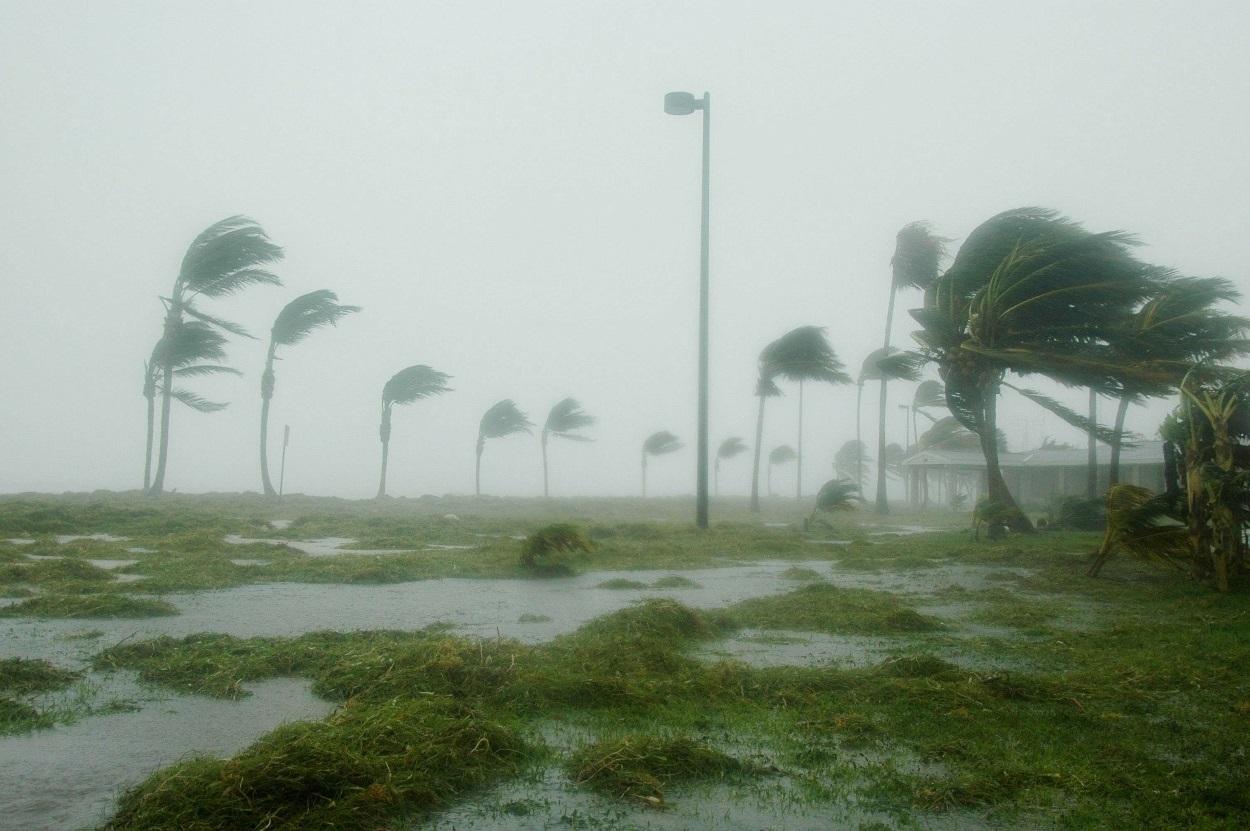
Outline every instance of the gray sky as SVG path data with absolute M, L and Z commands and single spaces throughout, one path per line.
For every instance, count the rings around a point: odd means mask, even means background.
M 798 324 L 821 324 L 850 368 L 880 344 L 895 231 L 919 218 L 958 240 L 995 211 L 1032 203 L 1057 208 L 1097 229 L 1131 229 L 1147 243 L 1142 256 L 1193 274 L 1229 276 L 1247 291 L 1250 204 L 1248 5 L 1243 2 L 612 3 L 0 2 L 0 271 L 5 299 L 0 336 L 0 491 L 132 488 L 141 485 L 144 415 L 140 377 L 183 251 L 196 232 L 228 214 L 250 214 L 287 250 L 281 289 L 261 288 L 211 306 L 262 334 L 284 302 L 303 292 L 329 287 L 365 311 L 287 351 L 278 369 L 271 429 L 293 426 L 287 489 L 359 498 L 376 488 L 378 399 L 383 382 L 403 366 L 423 362 L 454 375 L 455 393 L 396 410 L 389 479 L 394 495 L 470 491 L 479 414 L 498 398 L 514 397 L 539 423 L 556 400 L 572 394 L 601 419 L 594 442 L 553 448 L 553 493 L 636 493 L 641 439 L 658 428 L 676 431 L 689 447 L 652 465 L 655 493 L 689 492 L 693 485 L 700 122 L 662 114 L 666 90 L 713 91 L 712 438 L 753 434 L 755 357 L 765 342 Z M 216 416 L 175 409 L 168 486 L 184 491 L 257 489 L 258 380 L 265 344 L 238 340 L 229 355 L 245 377 L 197 383 L 201 393 L 233 402 Z M 807 396 L 807 489 L 829 477 L 834 449 L 854 434 L 854 387 L 814 390 Z M 484 490 L 504 495 L 541 492 L 537 440 L 517 437 L 490 444 L 484 463 Z M 1002 418 L 1014 449 L 1048 435 L 1079 441 L 1073 430 L 1005 392 Z M 795 440 L 795 395 L 769 404 L 765 448 Z M 749 460 L 724 468 L 725 491 L 746 491 Z M 1153 433 L 1164 406 L 1132 412 L 1129 427 Z M 905 384 L 889 404 L 895 439 L 901 439 Z M 909 343 L 910 318 L 899 315 L 895 341 Z M 875 395 L 865 395 L 864 423 L 875 424 Z

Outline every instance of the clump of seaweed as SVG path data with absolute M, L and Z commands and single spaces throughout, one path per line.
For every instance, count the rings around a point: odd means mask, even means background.
M 593 550 L 593 543 L 577 526 L 564 523 L 556 523 L 542 528 L 529 535 L 523 543 L 520 558 L 521 567 L 531 573 L 547 576 L 567 575 L 573 572 L 572 566 L 567 560 L 569 555 L 577 552 L 588 553 Z
M 578 749 L 568 761 L 569 776 L 576 782 L 618 799 L 631 800 L 650 807 L 663 807 L 665 803 L 665 787 L 672 782 L 722 779 L 732 775 L 755 770 L 755 766 L 745 763 L 688 736 L 661 737 L 644 735 L 628 735 L 615 739 L 598 741 Z

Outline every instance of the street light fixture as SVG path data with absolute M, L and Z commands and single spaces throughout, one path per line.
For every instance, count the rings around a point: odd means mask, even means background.
M 697 99 L 690 92 L 670 92 L 664 97 L 665 112 L 671 115 L 691 115 L 697 110 L 703 110 L 701 238 L 699 334 L 698 423 L 697 431 L 696 524 L 699 528 L 708 528 L 708 401 L 709 281 L 708 272 L 709 250 L 709 163 L 710 93 L 705 92 L 701 99 Z

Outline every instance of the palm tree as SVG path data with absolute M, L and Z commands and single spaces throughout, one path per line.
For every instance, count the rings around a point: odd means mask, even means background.
M 771 368 L 764 362 L 763 355 L 761 356 L 755 394 L 759 399 L 753 458 L 750 506 L 752 512 L 760 512 L 759 489 L 761 450 L 763 437 L 764 415 L 765 402 L 767 398 L 780 396 L 781 392 L 774 379 Z
M 267 453 L 267 429 L 270 405 L 274 390 L 275 378 L 273 369 L 279 346 L 292 346 L 299 343 L 316 329 L 329 325 L 336 325 L 338 320 L 349 314 L 360 311 L 360 307 L 339 304 L 335 293 L 328 290 L 318 290 L 300 296 L 288 303 L 279 313 L 272 327 L 265 367 L 261 381 L 260 465 L 264 493 L 268 496 L 277 495 L 269 476 Z
M 857 483 L 862 480 L 865 465 L 867 461 L 863 442 L 856 440 L 851 440 L 844 443 L 835 454 L 834 463 L 834 471 L 840 479 L 847 479 Z
M 585 442 L 593 440 L 577 432 L 594 424 L 596 419 L 583 411 L 579 402 L 570 397 L 562 400 L 552 407 L 544 425 L 541 436 L 541 448 L 542 452 L 544 497 L 549 497 L 548 482 L 548 445 L 549 437 L 563 438 L 574 441 Z
M 941 382 L 936 380 L 925 380 L 918 385 L 914 393 L 911 408 L 913 427 L 913 437 L 910 443 L 914 445 L 918 442 L 916 415 L 922 415 L 930 420 L 931 425 L 939 420 L 927 412 L 928 409 L 936 409 L 945 407 L 945 391 Z
M 511 399 L 504 399 L 491 406 L 483 415 L 480 421 L 476 447 L 475 484 L 475 495 L 481 497 L 480 483 L 481 461 L 487 438 L 501 438 L 520 433 L 530 433 L 533 425 L 526 416 Z
M 642 497 L 646 498 L 647 472 L 648 456 L 657 456 L 669 454 L 682 448 L 683 444 L 674 434 L 668 431 L 659 431 L 649 436 L 644 442 L 642 446 Z
M 770 452 L 768 459 L 768 470 L 767 475 L 768 495 L 771 497 L 773 493 L 771 482 L 772 482 L 772 470 L 774 466 L 788 463 L 797 459 L 797 454 L 795 450 L 788 445 L 783 444 L 776 447 Z
M 178 327 L 174 338 L 170 341 L 161 338 L 145 366 L 143 394 L 147 404 L 147 421 L 144 480 L 144 492 L 148 491 L 151 484 L 152 453 L 155 434 L 155 401 L 158 393 L 163 392 L 161 367 L 167 362 L 172 365 L 175 378 L 224 374 L 240 375 L 237 369 L 211 362 L 225 360 L 225 337 L 218 330 L 198 321 L 189 321 Z M 226 404 L 209 401 L 184 388 L 176 387 L 170 393 L 174 399 L 199 412 L 215 412 L 225 408 Z
M 963 244 L 950 268 L 926 291 L 924 307 L 912 313 L 922 328 L 915 334 L 925 357 L 938 363 L 944 381 L 948 407 L 961 424 L 978 434 L 987 467 L 988 498 L 1005 509 L 1011 530 L 1032 531 L 1032 525 L 1014 501 L 1000 470 L 997 443 L 997 398 L 1007 373 L 1038 374 L 1067 385 L 1113 389 L 1124 377 L 1147 383 L 1168 377 L 1172 372 L 1161 362 L 1147 357 L 1129 364 L 1110 345 L 1120 321 L 1153 291 L 1150 269 L 1127 253 L 1133 239 L 1121 232 L 1093 233 L 1047 209 L 1023 208 L 1000 213 L 977 228 Z
M 796 456 L 798 463 L 797 494 L 801 498 L 803 427 L 803 391 L 806 380 L 836 384 L 852 382 L 841 362 L 826 338 L 824 329 L 816 326 L 800 326 L 788 332 L 766 346 L 760 356 L 760 381 L 757 387 L 757 394 L 760 398 L 760 413 L 757 426 L 756 449 L 757 471 L 760 444 L 762 440 L 762 422 L 764 399 L 780 392 L 776 385 L 777 379 L 797 381 L 799 386 L 798 445 Z M 753 510 L 758 510 L 758 483 L 753 485 Z
M 197 236 L 185 254 L 170 297 L 162 299 L 166 312 L 161 340 L 167 345 L 177 340 L 188 316 L 202 323 L 234 334 L 247 335 L 243 329 L 234 324 L 203 312 L 196 305 L 197 299 L 229 296 L 255 284 L 280 285 L 280 279 L 263 267 L 282 258 L 282 249 L 270 241 L 259 225 L 246 217 L 234 216 L 216 223 Z M 163 493 L 167 467 L 170 431 L 171 404 L 174 397 L 174 349 L 158 345 L 153 354 L 161 359 L 155 370 L 161 389 L 160 443 L 156 473 L 147 491 L 151 496 Z
M 819 512 L 833 513 L 851 511 L 856 508 L 861 499 L 858 486 L 851 479 L 837 478 L 826 482 L 818 491 L 816 502 L 812 515 L 808 518 L 808 525 L 814 522 Z
M 913 222 L 903 227 L 896 235 L 896 247 L 891 262 L 892 274 L 882 350 L 884 355 L 892 354 L 891 340 L 895 302 L 898 292 L 908 288 L 927 289 L 937 279 L 947 240 L 933 234 L 927 222 Z M 876 511 L 883 514 L 888 512 L 886 480 L 886 437 L 887 385 L 890 378 L 883 374 L 879 377 L 878 446 L 876 496 Z
M 719 496 L 719 473 L 721 460 L 734 458 L 747 450 L 747 446 L 740 437 L 734 436 L 723 440 L 717 451 L 714 467 L 714 493 Z
M 919 377 L 920 363 L 909 353 L 891 347 L 876 349 L 865 358 L 856 381 L 857 388 L 856 411 L 856 441 L 861 453 L 867 449 L 861 438 L 862 410 L 862 396 L 865 383 L 869 381 L 879 381 L 883 384 L 891 380 L 916 381 Z M 860 471 L 856 484 L 860 487 L 862 492 L 865 457 L 861 457 L 860 463 L 857 467 Z M 878 476 L 882 475 L 879 458 Z
M 382 405 L 379 435 L 382 446 L 382 462 L 377 498 L 386 496 L 386 484 L 392 409 L 395 404 L 408 404 L 450 391 L 447 383 L 449 376 L 426 365 L 413 365 L 402 370 L 394 375 L 385 385 L 382 392 Z

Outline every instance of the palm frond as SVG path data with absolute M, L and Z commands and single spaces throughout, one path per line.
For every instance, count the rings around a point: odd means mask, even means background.
M 174 389 L 171 393 L 172 397 L 187 406 L 202 413 L 212 413 L 225 409 L 229 404 L 210 401 L 193 392 L 183 389 Z
M 407 404 L 447 392 L 451 389 L 447 386 L 450 376 L 425 365 L 415 365 L 406 368 L 397 373 L 385 384 L 382 394 L 383 404 L 388 407 L 394 404 Z
M 531 432 L 533 425 L 512 399 L 504 399 L 491 406 L 482 416 L 479 427 L 479 439 L 500 438 L 522 432 L 527 433 Z
M 649 436 L 644 442 L 642 448 L 645 455 L 655 456 L 668 454 L 677 451 L 684 446 L 677 436 L 668 431 L 659 431 Z
M 784 444 L 776 447 L 771 450 L 768 457 L 769 465 L 775 465 L 789 463 L 797 458 L 797 454 L 791 446 Z
M 943 385 L 940 381 L 932 380 L 925 380 L 919 384 L 913 395 L 912 409 L 917 410 L 928 408 L 937 408 L 945 405 L 945 390 Z
M 778 377 L 793 381 L 814 381 L 837 384 L 853 382 L 826 337 L 824 328 L 815 326 L 800 326 L 788 332 L 765 347 L 760 356 L 761 376 Z
M 716 454 L 718 459 L 728 459 L 733 458 L 747 451 L 748 447 L 741 437 L 734 436 L 724 439 L 719 446 Z
M 194 364 L 192 365 L 175 368 L 174 375 L 181 377 L 200 377 L 218 374 L 231 374 L 237 376 L 242 376 L 242 372 L 232 367 L 222 365 L 204 364 Z
M 578 441 L 590 441 L 590 438 L 579 434 L 577 431 L 593 426 L 596 422 L 596 418 L 585 412 L 578 401 L 571 396 L 560 401 L 551 408 L 547 417 L 544 427 L 544 431 L 552 435 L 567 439 Z
M 1091 422 L 1089 418 L 1069 408 L 1051 397 L 1032 389 L 1018 387 L 1003 381 L 1003 386 L 1013 390 L 1057 416 L 1072 426 L 1087 434 L 1093 431 L 1098 440 L 1109 445 L 1118 444 L 1123 447 L 1133 447 L 1134 443 L 1130 434 L 1118 434 L 1111 428 Z
M 271 330 L 271 335 L 274 343 L 287 346 L 297 344 L 318 328 L 336 324 L 343 316 L 360 311 L 360 307 L 356 306 L 339 304 L 337 296 L 332 290 L 317 290 L 300 296 L 291 301 L 279 312 Z
M 946 245 L 950 240 L 934 235 L 929 223 L 921 221 L 907 224 L 897 233 L 895 253 L 892 258 L 893 285 L 895 292 L 904 288 L 926 289 L 937 279 L 942 261 L 946 253 Z
M 271 241 L 260 226 L 245 216 L 234 216 L 215 223 L 197 236 L 185 254 L 176 284 L 175 295 L 197 294 L 209 297 L 218 297 L 232 294 L 248 286 L 258 284 L 281 285 L 281 280 L 261 267 L 282 259 L 283 250 Z
M 831 479 L 822 485 L 817 494 L 815 510 L 832 513 L 837 512 L 854 510 L 861 501 L 859 489 L 855 482 L 847 478 Z
M 189 302 L 182 307 L 184 313 L 204 323 L 214 326 L 237 336 L 244 337 L 250 339 L 256 339 L 243 327 L 234 323 L 203 312 Z

